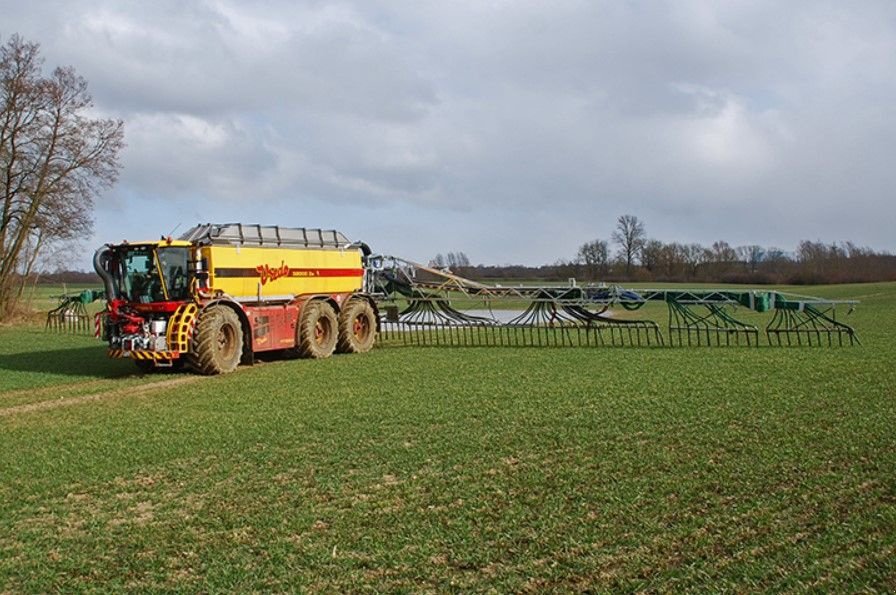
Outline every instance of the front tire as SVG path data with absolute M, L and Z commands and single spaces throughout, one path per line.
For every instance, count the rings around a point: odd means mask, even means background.
M 318 359 L 329 357 L 335 349 L 338 337 L 338 321 L 334 310 L 328 303 L 320 301 L 310 301 L 304 306 L 297 332 L 297 344 L 296 351 L 300 357 Z
M 218 305 L 209 307 L 201 313 L 197 321 L 192 350 L 188 357 L 191 368 L 204 375 L 212 375 L 228 373 L 236 369 L 241 358 L 243 346 L 243 330 L 237 315 L 230 307 Z

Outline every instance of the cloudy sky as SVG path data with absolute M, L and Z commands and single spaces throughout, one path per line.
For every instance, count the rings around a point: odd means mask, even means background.
M 896 252 L 896 2 L 884 1 L 525 1 L 219 1 L 0 0 L 0 41 L 15 33 L 40 43 L 48 66 L 71 65 L 88 80 L 98 113 L 125 120 L 127 145 L 120 182 L 97 202 L 95 234 L 84 250 L 105 242 L 152 238 L 202 222 L 244 222 L 334 228 L 383 252 L 421 261 L 448 251 L 465 251 L 473 262 L 541 264 L 572 258 L 583 241 L 610 236 L 616 217 L 629 212 L 644 220 L 648 234 L 663 241 L 752 243 L 792 250 L 799 239 L 852 242 Z

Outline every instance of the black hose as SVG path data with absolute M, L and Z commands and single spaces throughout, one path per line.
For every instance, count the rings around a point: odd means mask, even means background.
M 370 248 L 366 243 L 362 242 L 357 242 L 358 246 L 361 251 L 364 258 L 370 256 L 372 252 Z
M 109 300 L 117 298 L 117 293 L 113 279 L 107 267 L 108 262 L 111 258 L 111 249 L 107 244 L 98 249 L 95 253 L 93 260 L 94 269 L 103 281 L 107 298 Z

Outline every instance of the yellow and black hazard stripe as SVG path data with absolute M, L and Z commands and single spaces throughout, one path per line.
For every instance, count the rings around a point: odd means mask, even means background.
M 111 358 L 119 358 L 128 357 L 136 360 L 157 361 L 164 361 L 176 359 L 180 357 L 180 353 L 171 351 L 157 351 L 139 350 L 127 351 L 120 349 L 108 349 L 108 356 Z

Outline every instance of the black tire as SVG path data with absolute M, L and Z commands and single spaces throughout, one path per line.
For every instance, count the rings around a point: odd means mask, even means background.
M 339 314 L 339 339 L 336 350 L 340 353 L 365 353 L 371 350 L 374 345 L 376 337 L 376 314 L 368 301 L 363 299 L 350 299 Z
M 335 349 L 338 337 L 338 321 L 334 310 L 328 303 L 320 301 L 310 301 L 304 306 L 297 330 L 297 344 L 296 351 L 299 357 L 319 359 L 329 357 Z
M 196 372 L 206 375 L 212 375 L 228 373 L 236 369 L 240 361 L 243 347 L 243 330 L 237 315 L 232 309 L 226 306 L 216 305 L 202 311 L 197 322 L 191 351 L 188 355 L 189 364 Z

